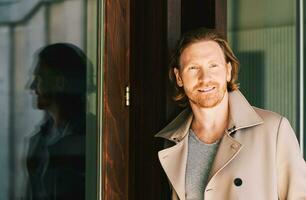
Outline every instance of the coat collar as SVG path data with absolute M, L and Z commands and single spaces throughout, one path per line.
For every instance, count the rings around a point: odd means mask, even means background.
M 230 118 L 230 122 L 228 126 L 228 132 L 230 133 L 237 130 L 261 124 L 263 122 L 262 118 L 258 115 L 254 109 L 244 97 L 239 90 L 235 90 L 237 91 L 229 92 L 229 102 Z M 163 129 L 154 136 L 157 137 L 161 137 L 167 139 L 176 143 L 180 142 L 187 134 L 191 124 L 193 117 L 192 112 L 190 108 L 186 108 L 171 122 Z

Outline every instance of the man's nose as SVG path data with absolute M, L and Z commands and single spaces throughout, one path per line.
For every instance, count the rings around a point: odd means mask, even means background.
M 210 79 L 210 75 L 209 74 L 205 69 L 201 69 L 199 72 L 198 80 L 204 82 L 205 82 Z

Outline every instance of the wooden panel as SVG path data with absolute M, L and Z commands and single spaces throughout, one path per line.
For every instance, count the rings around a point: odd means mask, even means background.
M 128 183 L 129 161 L 129 139 L 128 135 L 129 125 L 129 116 L 128 107 L 125 106 L 125 100 L 124 96 L 125 92 L 125 87 L 129 82 L 129 70 L 130 62 L 129 58 L 130 40 L 130 26 L 129 20 L 130 18 L 130 8 L 128 0 L 105 0 L 105 38 L 104 73 L 104 84 L 103 88 L 104 94 L 103 138 L 103 165 L 102 174 L 104 182 L 103 183 L 103 200 L 120 200 L 127 199 L 128 195 Z
M 166 91 L 167 69 L 167 1 L 163 0 L 133 0 L 131 11 L 132 14 L 131 51 L 132 66 L 131 71 L 131 111 L 130 115 L 131 123 L 130 133 L 131 145 L 130 152 L 131 150 L 130 191 L 130 199 L 135 200 L 151 200 L 162 199 L 163 189 L 166 189 L 167 184 L 166 180 L 162 180 L 163 174 L 161 167 L 157 159 L 157 152 L 161 147 L 162 143 L 155 139 L 153 135 L 165 125 L 166 107 Z
M 215 0 L 191 0 L 193 1 L 187 0 L 181 0 L 182 9 L 181 10 L 181 28 L 182 33 L 186 32 L 193 29 L 204 26 L 207 28 L 214 28 L 215 26 Z
M 226 35 L 227 23 L 226 24 L 227 12 L 227 7 L 226 0 L 192 0 L 194 1 L 186 0 L 181 0 L 182 9 L 181 10 L 181 19 L 182 33 L 203 26 L 207 28 L 214 28 L 218 30 L 222 33 Z

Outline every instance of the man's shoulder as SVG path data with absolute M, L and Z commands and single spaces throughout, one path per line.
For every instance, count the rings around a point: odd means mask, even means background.
M 179 140 L 185 136 L 187 131 L 189 129 L 192 119 L 193 114 L 190 108 L 186 108 L 181 112 L 169 123 L 154 136 L 164 138 L 169 140 L 173 140 L 177 139 Z
M 275 123 L 279 124 L 282 119 L 283 118 L 285 117 L 280 114 L 276 112 L 260 108 L 253 106 L 252 106 L 256 113 L 263 119 L 264 123 L 264 124 L 271 123 Z

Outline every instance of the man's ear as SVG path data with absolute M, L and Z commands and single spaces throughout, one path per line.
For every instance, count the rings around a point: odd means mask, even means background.
M 226 72 L 227 70 L 226 78 L 227 82 L 231 82 L 230 81 L 232 77 L 231 76 L 232 70 L 232 66 L 230 62 L 229 61 L 226 65 Z
M 181 77 L 180 76 L 179 69 L 175 67 L 174 67 L 173 71 L 174 69 L 174 73 L 176 77 L 176 81 L 178 86 L 181 87 L 183 86 L 183 82 Z

